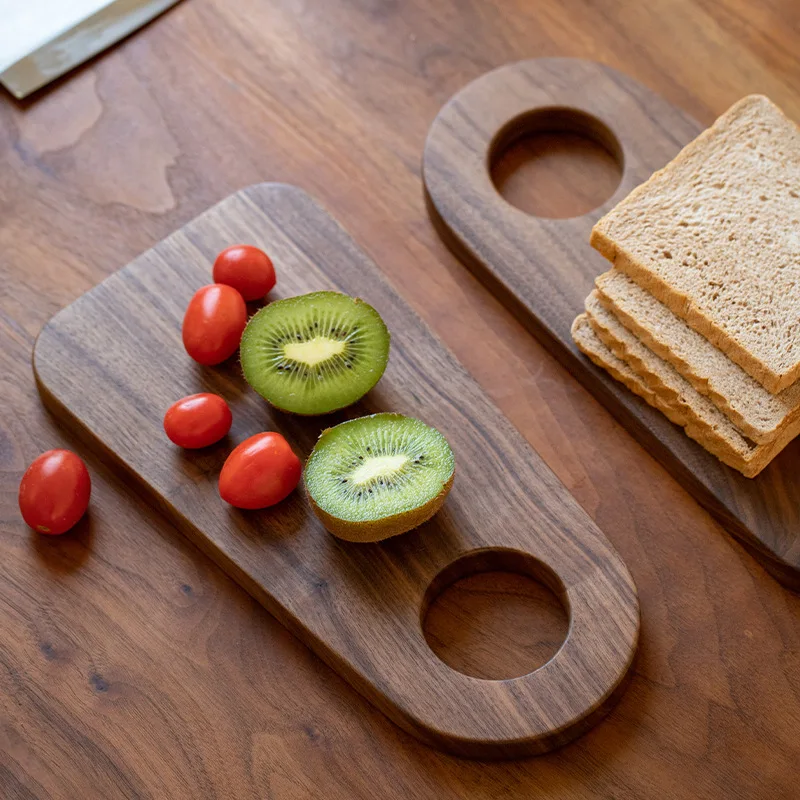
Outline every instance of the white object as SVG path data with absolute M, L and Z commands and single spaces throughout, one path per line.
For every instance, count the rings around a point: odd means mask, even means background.
M 115 0 L 0 0 L 0 74 L 15 63 L 101 9 Z
M 0 0 L 0 80 L 17 98 L 23 98 L 124 38 L 175 4 L 179 0 Z

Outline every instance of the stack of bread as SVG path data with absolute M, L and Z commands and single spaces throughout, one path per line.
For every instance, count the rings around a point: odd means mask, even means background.
M 751 96 L 739 101 L 674 159 L 607 214 L 593 227 L 591 243 L 613 266 L 599 277 L 572 329 L 574 341 L 585 354 L 670 419 L 717 458 L 750 478 L 758 474 L 800 431 L 800 129 L 765 96 Z

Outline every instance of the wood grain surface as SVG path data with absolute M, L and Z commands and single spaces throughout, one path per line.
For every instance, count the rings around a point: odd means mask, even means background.
M 792 443 L 754 479 L 749 479 L 722 463 L 671 422 L 580 353 L 569 331 L 598 275 L 610 268 L 608 262 L 589 246 L 589 235 L 596 221 L 699 134 L 701 126 L 632 79 L 605 66 L 579 59 L 550 58 L 519 62 L 489 72 L 458 92 L 443 108 L 430 128 L 425 149 L 423 171 L 428 211 L 443 240 L 578 379 L 591 389 L 633 434 L 723 526 L 745 542 L 775 576 L 787 587 L 800 591 L 800 483 L 800 440 Z M 534 218 L 505 201 L 492 179 L 491 165 L 510 145 L 532 132 L 560 130 L 582 133 L 601 144 L 619 162 L 622 174 L 615 191 L 594 210 L 565 219 Z
M 429 744 L 472 758 L 507 758 L 542 753 L 566 743 L 598 721 L 619 698 L 635 654 L 639 628 L 638 600 L 631 576 L 607 540 L 562 485 L 336 222 L 305 193 L 286 184 L 263 184 L 238 192 L 198 217 L 55 316 L 37 338 L 33 362 L 37 383 L 47 407 L 106 457 L 119 460 L 155 506 L 163 509 L 190 538 L 271 612 L 395 722 Z M 344 412 L 308 419 L 272 410 L 245 382 L 235 358 L 220 369 L 201 368 L 186 355 L 180 340 L 186 302 L 207 282 L 215 255 L 232 242 L 247 241 L 269 252 L 281 280 L 271 299 L 329 290 L 362 297 L 379 311 L 393 336 L 390 363 L 378 387 Z M 338 541 L 323 529 L 302 490 L 272 509 L 258 513 L 236 512 L 219 499 L 216 478 L 233 444 L 265 430 L 282 432 L 305 463 L 321 431 L 345 420 L 391 410 L 424 420 L 444 434 L 456 454 L 458 478 L 441 511 L 411 534 L 372 545 Z M 562 600 L 571 620 L 565 642 L 542 668 L 507 681 L 485 681 L 449 668 L 428 646 L 420 624 L 432 600 L 458 578 L 490 569 L 504 569 L 542 579 Z M 163 433 L 163 412 L 178 398 L 206 390 L 224 396 L 236 416 L 231 436 L 211 449 L 196 452 L 176 450 Z
M 618 0 L 406 0 L 330 0 L 189 0 L 51 90 L 23 105 L 0 96 L 0 640 L 0 796 L 41 800 L 87 798 L 249 798 L 363 800 L 374 798 L 631 800 L 796 798 L 800 740 L 800 600 L 773 580 L 525 329 L 442 246 L 426 217 L 419 174 L 425 135 L 440 108 L 457 90 L 494 67 L 519 59 L 569 55 L 607 63 L 633 77 L 705 125 L 745 93 L 764 91 L 796 118 L 800 116 L 799 9 L 794 0 L 654 0 L 645 4 Z M 642 632 L 632 680 L 620 703 L 601 725 L 559 751 L 528 760 L 487 765 L 443 755 L 402 732 L 267 613 L 135 492 L 114 466 L 74 441 L 41 407 L 29 363 L 35 336 L 52 315 L 216 201 L 261 179 L 299 184 L 328 207 L 460 360 L 600 526 L 630 569 L 641 598 Z M 86 456 L 94 482 L 91 514 L 75 533 L 54 541 L 31 535 L 19 519 L 15 493 L 24 468 L 39 452 L 53 446 L 72 446 Z M 455 660 L 468 641 L 459 620 L 488 605 L 551 638 L 530 604 L 508 596 L 523 589 L 490 579 L 457 594 L 459 609 L 440 608 L 431 631 Z M 499 636 L 482 643 L 493 672 L 522 658 L 531 640 Z M 541 206 L 550 202 L 552 182 L 529 188 Z

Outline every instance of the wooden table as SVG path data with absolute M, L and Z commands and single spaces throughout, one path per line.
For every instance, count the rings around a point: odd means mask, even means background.
M 147 29 L 29 103 L 0 102 L 0 564 L 0 798 L 21 798 L 331 798 L 795 798 L 800 760 L 800 599 L 780 587 L 703 512 L 594 400 L 521 329 L 437 240 L 425 215 L 418 170 L 425 133 L 441 104 L 463 84 L 497 64 L 540 55 L 572 55 L 603 61 L 629 73 L 706 123 L 745 93 L 762 91 L 800 119 L 800 6 L 793 0 L 656 0 L 648 3 L 577 0 L 427 1 L 187 0 Z M 643 617 L 641 652 L 629 690 L 604 724 L 559 752 L 522 762 L 485 764 L 458 760 L 426 748 L 393 726 L 141 501 L 107 465 L 83 451 L 95 481 L 91 516 L 75 533 L 59 540 L 35 536 L 22 525 L 15 502 L 19 477 L 36 454 L 55 445 L 77 447 L 41 409 L 28 363 L 33 340 L 47 317 L 209 205 L 245 185 L 266 179 L 300 184 L 330 208 L 481 383 L 605 531 L 632 571 L 640 592 Z M 563 620 L 542 593 L 516 577 L 474 577 L 435 606 L 428 628 L 439 652 L 461 668 L 489 675 L 515 674 L 546 653 L 563 630 Z M 522 170 L 506 190 L 537 206 L 572 201 L 531 187 Z M 603 186 L 608 177 L 596 165 L 583 171 Z

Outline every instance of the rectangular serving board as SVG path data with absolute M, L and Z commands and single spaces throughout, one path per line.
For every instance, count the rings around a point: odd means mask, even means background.
M 635 652 L 639 622 L 637 594 L 628 571 L 608 541 L 553 474 L 328 213 L 302 191 L 285 185 L 261 184 L 237 193 L 191 222 L 55 316 L 39 335 L 33 364 L 42 396 L 50 408 L 104 455 L 112 456 L 160 509 L 251 594 L 393 720 L 429 744 L 467 756 L 504 757 L 543 752 L 571 739 L 599 720 L 620 695 Z M 245 384 L 236 359 L 215 368 L 200 367 L 187 356 L 181 342 L 181 320 L 192 293 L 209 281 L 215 253 L 237 241 L 261 246 L 273 257 L 280 281 L 270 300 L 320 290 L 336 290 L 363 297 L 380 312 L 393 335 L 389 366 L 379 385 L 352 409 L 322 418 L 301 418 L 274 411 Z M 335 539 L 318 523 L 301 488 L 274 508 L 251 512 L 235 510 L 219 499 L 216 476 L 234 444 L 265 429 L 281 431 L 304 460 L 322 429 L 347 419 L 381 410 L 413 415 L 440 429 L 452 444 L 457 464 L 455 485 L 440 513 L 416 531 L 376 544 L 354 544 Z M 509 681 L 484 681 L 456 672 L 437 658 L 426 643 L 421 624 L 430 597 L 460 575 L 491 568 L 519 570 L 540 578 L 556 591 L 571 614 L 568 637 L 551 661 L 528 675 Z M 203 451 L 182 451 L 168 441 L 161 426 L 165 410 L 175 399 L 201 391 L 219 392 L 230 403 L 235 421 L 229 438 Z

